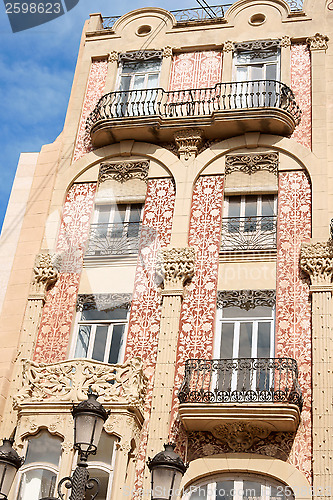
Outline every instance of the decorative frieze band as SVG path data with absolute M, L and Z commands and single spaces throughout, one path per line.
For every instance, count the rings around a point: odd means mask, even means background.
M 278 170 L 278 166 L 279 156 L 277 152 L 269 152 L 271 153 L 249 154 L 243 154 L 227 155 L 225 162 L 225 173 L 226 175 L 236 171 L 240 171 L 246 173 L 250 175 L 258 171 L 263 170 L 267 170 L 277 175 Z
M 217 308 L 238 307 L 242 309 L 249 310 L 259 306 L 263 306 L 274 307 L 276 300 L 276 290 L 228 290 L 226 291 L 217 291 Z
M 237 51 L 256 51 L 269 50 L 273 48 L 281 46 L 280 45 L 280 40 L 251 40 L 253 41 L 238 42 L 234 43 L 234 49 Z
M 333 271 L 333 240 L 326 241 L 328 242 L 306 243 L 301 246 L 300 267 L 310 276 L 311 284 L 319 286 L 317 285 L 331 286 Z
M 233 451 L 240 452 L 246 451 L 259 441 L 267 438 L 270 433 L 270 429 L 266 429 L 258 426 L 253 425 L 248 422 L 238 422 L 236 423 L 230 423 L 217 426 L 212 430 L 213 435 L 218 439 L 227 443 L 227 444 Z
M 325 35 L 319 34 L 321 33 L 316 33 L 313 37 L 308 37 L 306 41 L 311 51 L 320 50 L 327 50 L 328 46 L 329 37 Z
M 58 277 L 58 267 L 57 258 L 48 253 L 41 253 L 36 256 L 35 263 L 33 270 L 33 276 L 31 286 L 31 294 L 37 294 L 44 295 L 49 287 L 53 285 L 57 281 Z
M 128 62 L 145 61 L 157 59 L 162 59 L 163 55 L 163 50 L 140 50 L 136 51 L 130 51 L 123 53 L 118 54 L 118 59 L 119 63 L 124 62 Z
M 187 161 L 192 155 L 195 156 L 198 154 L 199 147 L 200 147 L 203 141 L 203 134 L 201 130 L 197 129 L 193 129 L 189 128 L 176 132 L 174 136 L 175 141 L 178 148 L 179 155 Z
M 169 250 L 160 250 L 158 258 L 157 274 L 164 283 L 164 289 L 182 289 L 185 283 L 192 279 L 194 274 L 195 252 L 194 248 L 173 248 Z
M 149 160 L 140 160 L 136 161 L 110 162 L 101 163 L 98 180 L 99 184 L 108 180 L 115 180 L 121 183 L 125 182 L 132 179 L 139 179 L 143 181 L 148 182 Z
M 132 298 L 132 294 L 118 293 L 105 293 L 101 294 L 82 294 L 78 295 L 76 309 L 77 311 L 90 310 L 108 311 L 120 308 L 123 309 L 129 309 L 131 305 Z

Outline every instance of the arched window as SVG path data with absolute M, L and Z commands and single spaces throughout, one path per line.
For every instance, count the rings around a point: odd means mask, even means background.
M 227 475 L 215 476 L 192 485 L 186 490 L 183 496 L 183 500 L 294 500 L 293 490 L 284 484 L 269 478 L 252 474 L 238 474 L 233 476 Z
M 113 435 L 109 435 L 103 430 L 99 443 L 96 455 L 90 455 L 88 464 L 89 474 L 91 478 L 97 478 L 100 483 L 100 488 L 96 500 L 109 500 L 111 497 L 111 491 L 115 457 L 115 444 L 119 439 Z M 87 500 L 91 498 L 91 493 L 87 492 Z
M 37 500 L 44 497 L 54 496 L 56 487 L 59 463 L 61 451 L 61 438 L 50 435 L 48 431 L 44 430 L 34 436 L 28 439 L 25 462 L 21 470 L 21 475 L 18 489 L 17 500 Z

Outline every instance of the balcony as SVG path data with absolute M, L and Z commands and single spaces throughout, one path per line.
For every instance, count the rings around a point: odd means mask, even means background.
M 277 216 L 257 216 L 255 217 L 230 217 L 222 219 L 221 252 L 238 251 L 253 251 L 276 250 L 276 234 Z
M 290 358 L 239 358 L 237 359 L 217 359 L 211 360 L 193 359 L 186 361 L 184 379 L 178 394 L 180 404 L 179 409 L 180 418 L 187 430 L 192 431 L 214 431 L 220 424 L 251 423 L 269 431 L 296 431 L 300 421 L 300 414 L 302 407 L 302 395 L 298 380 L 298 370 L 296 361 Z
M 222 139 L 253 131 L 290 136 L 300 121 L 301 113 L 291 89 L 282 83 L 271 80 L 257 80 L 240 82 L 220 83 L 210 88 L 167 91 L 160 88 L 110 92 L 101 98 L 87 120 L 86 127 L 95 148 L 127 139 L 157 143 L 173 140 L 174 133 L 186 127 L 201 127 L 207 140 Z
M 85 258 L 100 256 L 123 256 L 136 255 L 138 252 L 141 230 L 141 223 L 135 222 L 128 222 L 126 223 L 105 223 L 91 224 L 89 238 L 85 254 Z

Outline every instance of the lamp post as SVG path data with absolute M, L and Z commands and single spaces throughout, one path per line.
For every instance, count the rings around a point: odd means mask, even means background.
M 14 439 L 3 439 L 3 443 L 0 447 L 0 499 L 7 499 L 10 490 L 15 477 L 16 473 L 18 469 L 23 463 L 24 459 L 20 457 L 17 453 L 12 447 Z
M 153 458 L 148 460 L 147 464 L 151 474 L 151 500 L 176 500 L 181 480 L 188 467 L 177 453 L 174 452 L 175 444 L 169 443 L 164 445 L 165 450 L 156 454 Z

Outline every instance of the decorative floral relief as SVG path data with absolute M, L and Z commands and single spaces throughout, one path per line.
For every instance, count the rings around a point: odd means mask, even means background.
M 222 66 L 222 52 L 218 51 L 197 51 L 178 54 L 173 57 L 169 90 L 194 89 L 212 87 L 216 84 L 221 82 Z
M 168 245 L 170 240 L 175 197 L 174 187 L 171 179 L 158 179 L 148 181 L 147 193 L 145 204 L 135 281 L 125 355 L 125 359 L 129 359 L 135 356 L 142 359 L 145 373 L 148 378 L 148 384 L 144 410 L 145 422 L 142 431 L 137 463 L 136 473 L 135 490 L 139 489 L 142 485 L 143 475 L 145 467 L 147 442 L 149 426 L 149 419 L 152 397 L 152 391 L 157 353 L 158 334 L 159 330 L 161 310 L 161 293 L 156 280 L 156 265 L 160 249 Z
M 87 117 L 97 104 L 98 100 L 102 97 L 104 90 L 107 71 L 107 66 L 108 62 L 107 59 L 100 59 L 92 62 L 88 79 L 86 94 L 84 99 L 78 132 L 73 158 L 73 162 L 77 160 L 85 154 L 89 152 L 93 149 L 89 135 L 86 130 L 85 126 Z
M 224 180 L 222 176 L 208 176 L 198 178 L 193 194 L 189 236 L 189 246 L 194 247 L 196 251 L 195 273 L 191 283 L 188 287 L 182 305 L 180 324 L 180 330 L 178 342 L 173 401 L 171 422 L 173 423 L 178 405 L 176 394 L 181 385 L 184 371 L 185 360 L 189 358 L 211 358 L 213 350 L 214 325 L 215 321 L 219 254 L 221 231 L 222 203 L 223 199 L 223 186 Z M 171 435 L 175 434 L 171 427 Z
M 301 122 L 296 128 L 292 136 L 299 143 L 311 149 L 311 108 L 312 104 L 311 99 L 311 67 L 310 52 L 306 43 L 297 43 L 291 45 L 291 88 L 295 95 L 296 101 L 301 109 L 302 111 Z
M 277 237 L 277 280 L 276 303 L 276 356 L 296 358 L 299 371 L 299 381 L 302 391 L 304 402 L 302 413 L 302 418 L 289 459 L 299 469 L 311 480 L 311 337 L 311 309 L 308 283 L 302 276 L 299 264 L 301 243 L 311 237 L 311 191 L 308 179 L 305 172 L 284 172 L 279 174 L 279 201 Z

